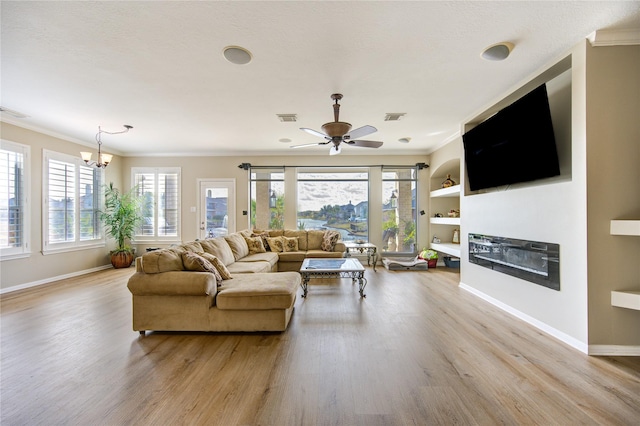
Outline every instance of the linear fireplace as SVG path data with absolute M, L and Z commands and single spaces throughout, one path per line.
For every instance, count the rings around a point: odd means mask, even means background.
M 469 261 L 490 269 L 507 274 L 556 290 L 560 290 L 559 261 L 559 244 L 531 241 L 469 233 Z

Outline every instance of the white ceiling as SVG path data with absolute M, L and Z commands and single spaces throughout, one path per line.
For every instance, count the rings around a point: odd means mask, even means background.
M 322 124 L 333 120 L 331 93 L 343 93 L 340 120 L 350 122 L 354 128 L 369 124 L 379 131 L 364 138 L 385 142 L 380 149 L 346 147 L 343 154 L 426 154 L 459 132 L 460 123 L 514 88 L 539 69 L 554 62 L 593 31 L 600 29 L 631 29 L 640 27 L 640 2 L 581 2 L 553 1 L 513 2 L 456 1 L 436 2 L 376 1 L 327 1 L 76 2 L 58 1 L 36 2 L 1 1 L 1 106 L 30 116 L 21 120 L 3 114 L 2 120 L 93 146 L 98 126 L 115 133 L 126 123 L 135 127 L 126 135 L 102 136 L 104 151 L 127 155 L 327 155 L 328 146 L 291 150 L 290 145 L 323 141 L 298 129 L 303 126 L 319 130 Z M 505 40 L 516 44 L 511 56 L 503 62 L 485 61 L 479 54 L 488 46 Z M 243 46 L 253 53 L 252 63 L 237 66 L 226 61 L 221 53 L 227 45 Z M 297 113 L 297 123 L 280 123 L 275 114 Z M 399 122 L 384 121 L 385 113 L 407 113 Z M 406 137 L 412 138 L 408 145 L 397 141 Z

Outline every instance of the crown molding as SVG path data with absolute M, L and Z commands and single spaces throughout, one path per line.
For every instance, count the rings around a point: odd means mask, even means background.
M 587 38 L 593 47 L 628 45 L 636 45 L 640 44 L 640 29 L 622 29 L 620 30 L 597 30 L 590 34 Z

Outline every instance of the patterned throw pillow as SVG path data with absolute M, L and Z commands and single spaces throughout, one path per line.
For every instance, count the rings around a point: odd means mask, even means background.
M 185 252 L 181 255 L 185 270 L 191 271 L 204 272 L 217 273 L 215 266 L 209 261 L 203 257 L 194 252 Z
M 212 263 L 214 263 L 213 264 L 220 274 L 223 280 L 228 280 L 233 278 L 231 274 L 227 268 L 221 260 L 217 258 L 215 258 Z
M 269 246 L 272 252 L 284 252 L 284 244 L 283 237 L 268 237 L 267 240 Z
M 216 281 L 218 285 L 219 286 L 222 280 L 223 280 L 221 275 L 217 268 L 215 267 L 214 263 L 217 258 L 213 255 L 209 253 L 204 252 L 202 253 L 197 253 L 203 258 L 211 263 L 215 272 L 213 272 L 216 279 Z
M 281 237 L 283 240 L 283 244 L 284 252 L 291 252 L 298 251 L 298 237 Z
M 253 230 L 255 231 L 251 234 L 251 237 L 259 237 L 262 239 L 263 245 L 266 251 L 270 251 L 270 248 L 268 244 L 267 238 L 271 237 L 267 231 L 257 231 Z
M 262 238 L 258 236 L 254 237 L 245 237 L 245 240 L 249 249 L 249 254 L 262 253 L 266 252 L 266 250 L 264 246 Z
M 324 234 L 322 243 L 320 248 L 324 251 L 333 251 L 335 247 L 336 242 L 340 239 L 340 233 L 336 231 L 327 230 Z

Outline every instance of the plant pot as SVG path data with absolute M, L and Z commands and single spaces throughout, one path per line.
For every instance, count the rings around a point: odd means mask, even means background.
M 438 259 L 429 259 L 427 260 L 428 266 L 428 268 L 436 268 Z
M 118 269 L 122 268 L 126 268 L 130 267 L 134 259 L 134 254 L 130 252 L 119 252 L 111 254 L 111 262 L 114 268 Z

